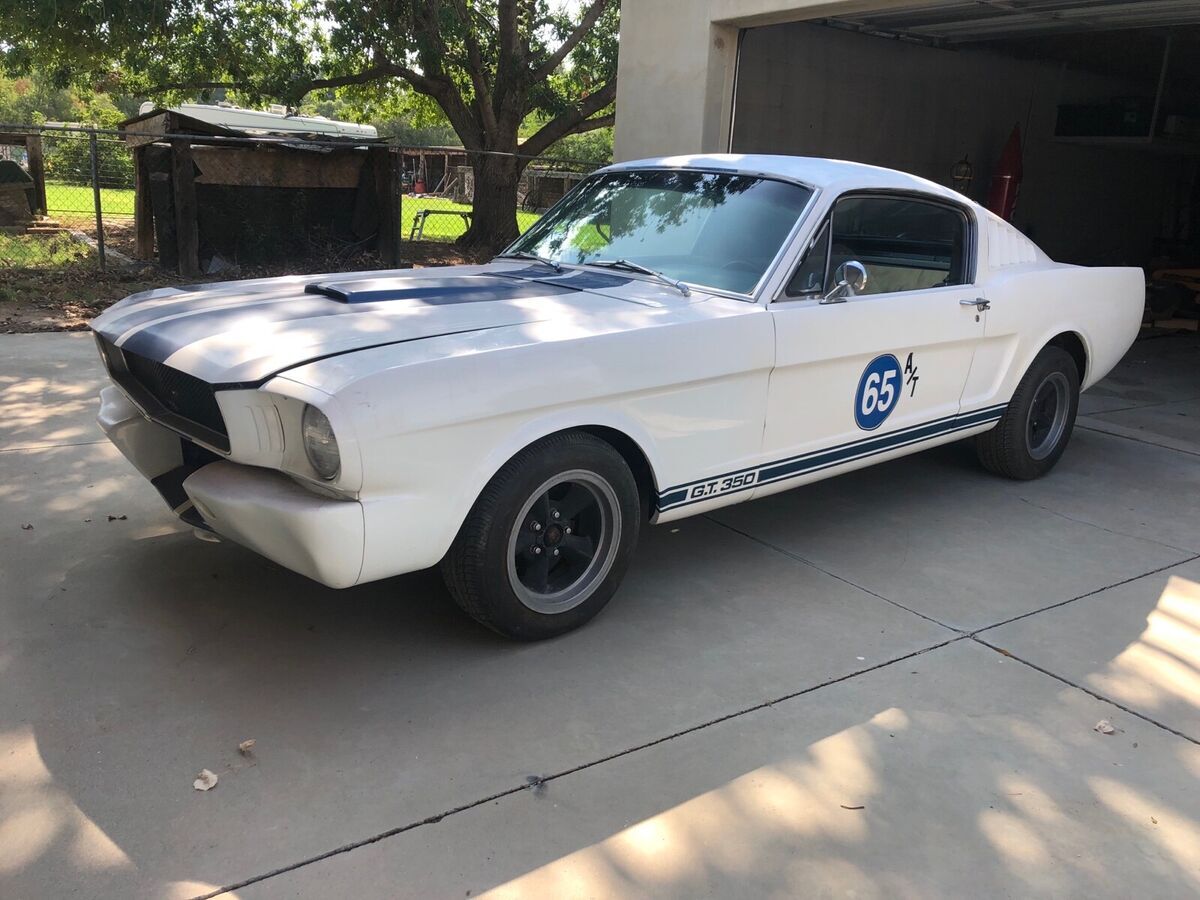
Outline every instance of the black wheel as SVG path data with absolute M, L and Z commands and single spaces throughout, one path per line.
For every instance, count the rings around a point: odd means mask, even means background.
M 508 637 L 520 640 L 538 640 L 562 634 L 586 623 L 608 603 L 625 574 L 640 528 L 641 504 L 636 481 L 626 462 L 611 445 L 585 432 L 566 432 L 546 439 L 518 453 L 489 483 L 473 507 L 441 566 L 445 583 L 458 605 L 477 621 Z
M 983 466 L 994 473 L 1018 480 L 1029 480 L 1043 475 L 1054 466 L 1064 451 L 1072 432 L 1078 408 L 1080 374 L 1071 355 L 1060 347 L 1050 346 L 1040 352 L 1019 384 L 1003 416 L 995 428 L 976 437 L 976 451 Z

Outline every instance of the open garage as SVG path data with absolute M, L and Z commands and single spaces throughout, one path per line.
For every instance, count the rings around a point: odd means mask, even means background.
M 617 154 L 624 158 L 671 152 L 726 151 L 828 156 L 898 168 L 958 189 L 1003 214 L 1057 260 L 1088 265 L 1134 265 L 1158 274 L 1153 317 L 1170 327 L 1195 328 L 1194 278 L 1177 270 L 1200 266 L 1200 68 L 1200 4 L 1186 0 L 1080 2 L 1072 0 L 906 3 L 822 3 L 710 0 L 708 17 L 685 13 L 670 1 L 629 9 L 622 35 L 622 96 L 618 105 Z

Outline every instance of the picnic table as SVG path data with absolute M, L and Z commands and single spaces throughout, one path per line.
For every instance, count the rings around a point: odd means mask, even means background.
M 447 210 L 425 209 L 417 212 L 414 216 L 410 231 L 409 239 L 422 239 L 426 222 L 429 217 L 441 215 L 454 216 L 460 216 L 465 226 L 469 228 L 471 220 L 471 210 Z

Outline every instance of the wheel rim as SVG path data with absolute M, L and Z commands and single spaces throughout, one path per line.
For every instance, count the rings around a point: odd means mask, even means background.
M 1033 459 L 1042 460 L 1049 456 L 1058 445 L 1065 431 L 1069 412 L 1070 385 L 1065 374 L 1054 371 L 1040 383 L 1034 394 L 1027 418 L 1026 437 L 1027 450 Z
M 591 471 L 573 470 L 549 478 L 533 492 L 514 522 L 508 544 L 508 571 L 510 584 L 521 604 L 544 615 L 563 613 L 583 603 L 604 580 L 612 566 L 619 545 L 621 523 L 616 492 L 606 480 Z

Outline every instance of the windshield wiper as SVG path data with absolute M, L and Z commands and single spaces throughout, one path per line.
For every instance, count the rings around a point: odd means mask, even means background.
M 526 259 L 536 261 L 553 269 L 560 274 L 563 270 L 562 265 L 556 261 L 532 252 L 526 251 L 515 251 L 498 255 L 495 259 Z
M 614 260 L 598 260 L 590 261 L 584 264 L 604 268 L 621 269 L 636 272 L 650 276 L 659 282 L 674 288 L 686 297 L 692 295 L 689 287 L 681 281 L 675 280 L 659 271 L 625 259 L 616 259 Z

